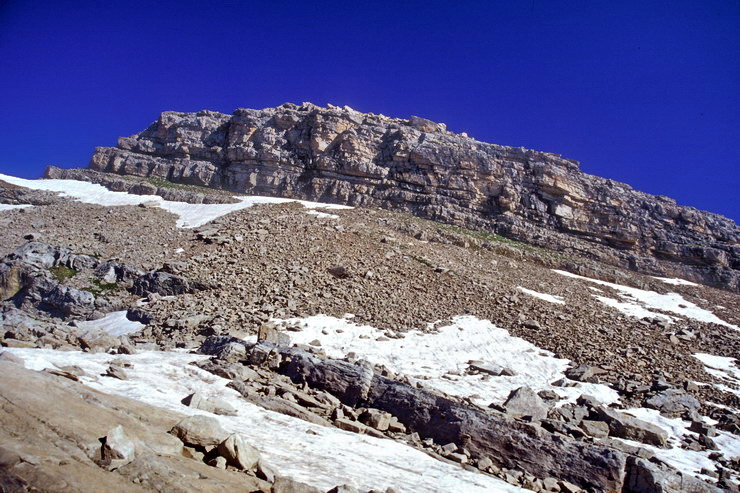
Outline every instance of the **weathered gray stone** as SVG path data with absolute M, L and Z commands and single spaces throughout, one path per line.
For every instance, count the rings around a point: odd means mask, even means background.
M 239 434 L 231 434 L 228 438 L 218 445 L 218 453 L 225 458 L 227 463 L 239 469 L 245 470 L 249 470 L 255 467 L 260 457 L 259 451 L 248 443 Z
M 602 421 L 588 420 L 583 419 L 580 423 L 580 426 L 586 433 L 588 435 L 595 438 L 599 438 L 608 437 L 610 429 L 608 424 Z
M 177 437 L 184 443 L 190 445 L 207 446 L 220 444 L 228 435 L 226 431 L 222 428 L 218 421 L 210 417 L 199 415 L 195 415 L 183 419 L 174 426 L 169 433 Z
M 127 436 L 123 427 L 119 425 L 110 430 L 106 435 L 104 443 L 102 447 L 102 455 L 103 459 L 114 463 L 118 465 L 126 464 L 135 458 L 136 447 L 134 442 Z
M 149 294 L 154 293 L 164 296 L 179 295 L 206 289 L 205 285 L 201 283 L 191 281 L 183 277 L 165 272 L 160 271 L 149 273 L 135 279 L 133 285 L 132 292 L 139 296 L 145 296 Z
M 546 417 L 549 409 L 542 399 L 530 388 L 525 386 L 512 391 L 503 406 L 507 413 L 514 417 L 530 417 L 534 420 L 540 420 Z
M 237 411 L 233 406 L 221 399 L 217 398 L 206 398 L 203 394 L 196 392 L 186 397 L 183 401 L 184 404 L 198 409 L 220 415 L 234 416 L 237 415 Z
M 649 408 L 659 410 L 662 415 L 675 418 L 697 412 L 699 410 L 700 404 L 697 399 L 683 391 L 671 388 L 660 392 L 645 401 L 644 405 Z
M 272 493 L 325 493 L 317 488 L 297 481 L 287 477 L 281 476 L 277 476 L 272 486 Z
M 643 459 L 635 457 L 629 457 L 627 474 L 625 482 L 628 491 L 636 493 L 681 493 L 685 492 L 700 493 L 720 493 L 720 489 L 690 476 L 681 474 L 674 470 L 667 468 L 662 468 Z
M 608 424 L 611 436 L 633 440 L 664 448 L 668 446 L 668 435 L 664 430 L 657 426 L 624 413 L 619 412 L 605 407 L 601 407 L 597 409 L 599 419 Z

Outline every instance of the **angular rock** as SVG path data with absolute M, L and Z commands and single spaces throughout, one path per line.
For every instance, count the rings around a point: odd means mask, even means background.
M 158 271 L 146 274 L 134 280 L 132 291 L 135 294 L 142 297 L 154 293 L 165 296 L 179 295 L 199 291 L 207 288 L 201 283 L 191 281 L 181 276 L 175 275 L 166 272 Z
M 360 420 L 365 424 L 380 431 L 385 431 L 389 429 L 392 417 L 391 414 L 372 408 L 367 410 L 360 416 Z
M 199 392 L 196 392 L 186 397 L 183 401 L 185 405 L 205 411 L 220 415 L 234 416 L 237 415 L 237 411 L 233 406 L 221 399 L 217 398 L 207 398 Z
M 673 470 L 666 468 L 661 468 L 637 457 L 628 457 L 628 464 L 627 475 L 625 482 L 628 491 L 636 493 L 680 493 L 684 492 L 701 493 L 720 493 L 720 489 L 687 475 L 682 475 Z
M 583 382 L 594 383 L 600 383 L 599 375 L 606 373 L 606 371 L 600 368 L 592 366 L 582 365 L 574 368 L 566 370 L 565 375 L 569 379 Z
M 664 430 L 657 426 L 629 415 L 604 407 L 599 407 L 597 410 L 599 420 L 606 422 L 609 427 L 609 435 L 615 437 L 629 439 L 663 448 L 668 447 L 668 435 Z
M 272 493 L 324 493 L 323 491 L 317 488 L 283 476 L 278 476 L 272 486 Z
M 699 401 L 688 393 L 678 389 L 668 389 L 660 392 L 645 401 L 645 407 L 658 410 L 662 415 L 673 418 L 676 418 L 698 412 L 700 405 Z
M 135 444 L 126 434 L 124 429 L 120 424 L 112 429 L 106 434 L 104 443 L 102 447 L 102 458 L 107 461 L 120 465 L 126 464 L 135 458 L 135 453 L 136 449 Z
M 584 430 L 586 434 L 595 438 L 599 438 L 608 437 L 610 429 L 608 424 L 602 421 L 588 420 L 585 419 L 581 421 L 579 426 Z
M 525 386 L 512 391 L 506 401 L 504 402 L 503 407 L 510 416 L 517 417 L 530 417 L 534 420 L 539 420 L 544 419 L 547 415 L 549 407 L 545 403 L 531 388 Z
M 227 464 L 242 470 L 249 470 L 256 466 L 260 458 L 260 454 L 258 450 L 249 444 L 238 434 L 231 434 L 228 438 L 218 445 L 218 452 L 222 457 L 226 459 Z
M 199 415 L 195 415 L 182 419 L 168 432 L 178 438 L 184 443 L 189 445 L 206 446 L 218 445 L 228 436 L 227 432 L 223 429 L 218 421 L 210 417 Z

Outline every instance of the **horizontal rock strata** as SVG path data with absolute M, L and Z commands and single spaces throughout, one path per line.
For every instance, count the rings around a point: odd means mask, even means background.
M 120 138 L 116 147 L 97 147 L 88 168 L 115 174 L 160 178 L 183 184 L 206 186 L 247 193 L 305 199 L 407 211 L 423 217 L 472 228 L 483 229 L 537 245 L 585 255 L 615 265 L 650 274 L 676 276 L 735 291 L 740 291 L 740 230 L 734 222 L 722 216 L 678 205 L 669 198 L 639 192 L 624 184 L 583 173 L 575 161 L 549 153 L 485 143 L 447 131 L 445 125 L 416 117 L 403 120 L 331 106 L 323 108 L 307 103 L 300 106 L 289 104 L 262 110 L 238 109 L 231 115 L 208 111 L 193 113 L 164 112 L 150 127 L 133 137 Z

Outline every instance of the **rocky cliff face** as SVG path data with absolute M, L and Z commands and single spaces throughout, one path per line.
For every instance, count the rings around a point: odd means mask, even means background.
M 740 292 L 740 229 L 734 222 L 722 216 L 678 205 L 671 199 L 639 192 L 624 184 L 583 173 L 576 162 L 555 154 L 479 142 L 466 135 L 447 132 L 445 125 L 416 117 L 403 120 L 331 106 L 324 108 L 307 103 L 300 106 L 289 104 L 262 110 L 240 109 L 229 115 L 208 111 L 193 113 L 164 112 L 150 127 L 133 137 L 120 138 L 117 147 L 98 147 L 89 164 L 90 169 L 118 174 L 161 178 L 180 183 L 206 186 L 253 194 L 263 194 L 406 211 L 424 217 L 470 228 L 483 229 L 536 245 L 580 255 L 648 274 L 675 276 Z

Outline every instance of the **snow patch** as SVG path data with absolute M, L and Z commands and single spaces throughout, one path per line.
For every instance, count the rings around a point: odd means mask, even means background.
M 474 493 L 523 491 L 498 479 L 434 459 L 420 451 L 389 439 L 380 439 L 313 424 L 299 419 L 265 410 L 243 400 L 235 390 L 225 387 L 229 381 L 189 364 L 209 357 L 181 352 L 146 351 L 133 355 L 110 355 L 102 353 L 63 352 L 47 349 L 7 349 L 24 360 L 27 368 L 38 370 L 76 364 L 89 374 L 80 378 L 85 385 L 106 393 L 126 396 L 147 404 L 188 415 L 203 414 L 217 419 L 228 432 L 243 434 L 247 442 L 259 449 L 266 463 L 283 475 L 314 486 L 324 491 L 341 484 L 350 484 L 363 491 L 374 489 L 382 491 L 390 487 L 406 492 L 459 491 Z M 238 410 L 238 416 L 219 416 L 185 406 L 179 401 L 196 390 L 208 397 L 220 397 Z M 100 377 L 114 358 L 134 365 L 126 370 L 129 380 Z
M 573 402 L 584 393 L 608 404 L 618 400 L 618 393 L 604 385 L 580 383 L 573 387 L 554 386 L 550 383 L 562 379 L 569 364 L 568 360 L 555 358 L 553 354 L 519 338 L 511 336 L 506 330 L 495 326 L 489 321 L 470 316 L 457 316 L 450 324 L 430 333 L 419 331 L 408 331 L 403 338 L 388 338 L 384 332 L 371 326 L 355 324 L 349 320 L 322 315 L 284 320 L 302 327 L 301 332 L 290 332 L 292 343 L 306 344 L 318 339 L 324 352 L 331 358 L 344 358 L 350 351 L 376 365 L 383 365 L 395 373 L 405 375 L 414 384 L 419 381 L 422 385 L 454 396 L 465 397 L 482 406 L 504 402 L 511 391 L 523 386 L 529 386 L 535 391 L 551 389 L 565 399 L 559 403 Z M 493 376 L 482 374 L 467 374 L 471 359 L 511 369 L 515 376 Z
M 625 315 L 641 319 L 646 317 L 651 318 L 657 317 L 665 319 L 671 324 L 675 320 L 671 317 L 661 313 L 653 312 L 634 302 L 621 302 L 612 298 L 594 295 L 599 301 L 606 305 L 616 309 Z
M 77 327 L 84 329 L 98 329 L 107 333 L 115 337 L 119 337 L 125 335 L 137 332 L 146 326 L 139 322 L 130 320 L 126 317 L 127 311 L 122 311 L 112 312 L 97 320 L 91 321 L 78 322 Z
M 338 215 L 326 213 L 315 210 L 309 210 L 305 213 L 317 216 L 319 218 L 338 219 L 339 217 Z
M 690 281 L 685 280 L 678 278 L 665 278 L 652 276 L 653 278 L 663 282 L 667 284 L 676 285 L 695 286 L 699 286 L 698 284 Z
M 718 324 L 739 331 L 740 327 L 724 322 L 713 313 L 698 306 L 684 299 L 680 294 L 674 293 L 661 294 L 656 292 L 621 285 L 577 275 L 569 272 L 553 269 L 554 272 L 564 276 L 579 279 L 609 287 L 619 292 L 623 301 L 614 300 L 613 303 L 626 303 L 634 306 L 633 310 L 637 311 L 637 308 L 648 309 L 658 309 L 674 313 L 680 316 L 699 321 Z M 597 297 L 605 304 L 604 297 Z M 658 316 L 658 314 L 652 314 L 649 316 Z M 615 308 L 618 306 L 612 303 Z
M 108 206 L 130 206 L 145 203 L 155 204 L 159 207 L 178 216 L 177 227 L 184 228 L 192 228 L 200 226 L 226 214 L 259 204 L 270 204 L 292 202 L 298 202 L 308 209 L 352 209 L 350 206 L 303 201 L 280 198 L 253 196 L 244 196 L 234 197 L 240 201 L 232 204 L 193 204 L 165 200 L 158 196 L 144 196 L 132 194 L 125 192 L 113 192 L 100 185 L 82 181 L 54 179 L 30 180 L 0 174 L 0 180 L 16 185 L 32 189 L 59 192 L 64 196 L 73 198 L 80 202 Z
M 548 302 L 558 304 L 566 304 L 562 297 L 548 294 L 542 293 L 525 288 L 521 287 L 516 288 L 521 292 Z
M 10 210 L 21 209 L 25 208 L 32 207 L 32 205 L 28 204 L 17 205 L 11 204 L 0 204 L 0 211 L 5 211 Z M 1 174 L 0 177 L 2 176 Z
M 712 384 L 721 391 L 732 393 L 740 398 L 740 368 L 736 366 L 737 359 L 735 358 L 712 355 L 704 353 L 697 353 L 693 355 L 705 365 L 705 371 L 716 378 L 728 384 L 729 385 L 719 384 Z

